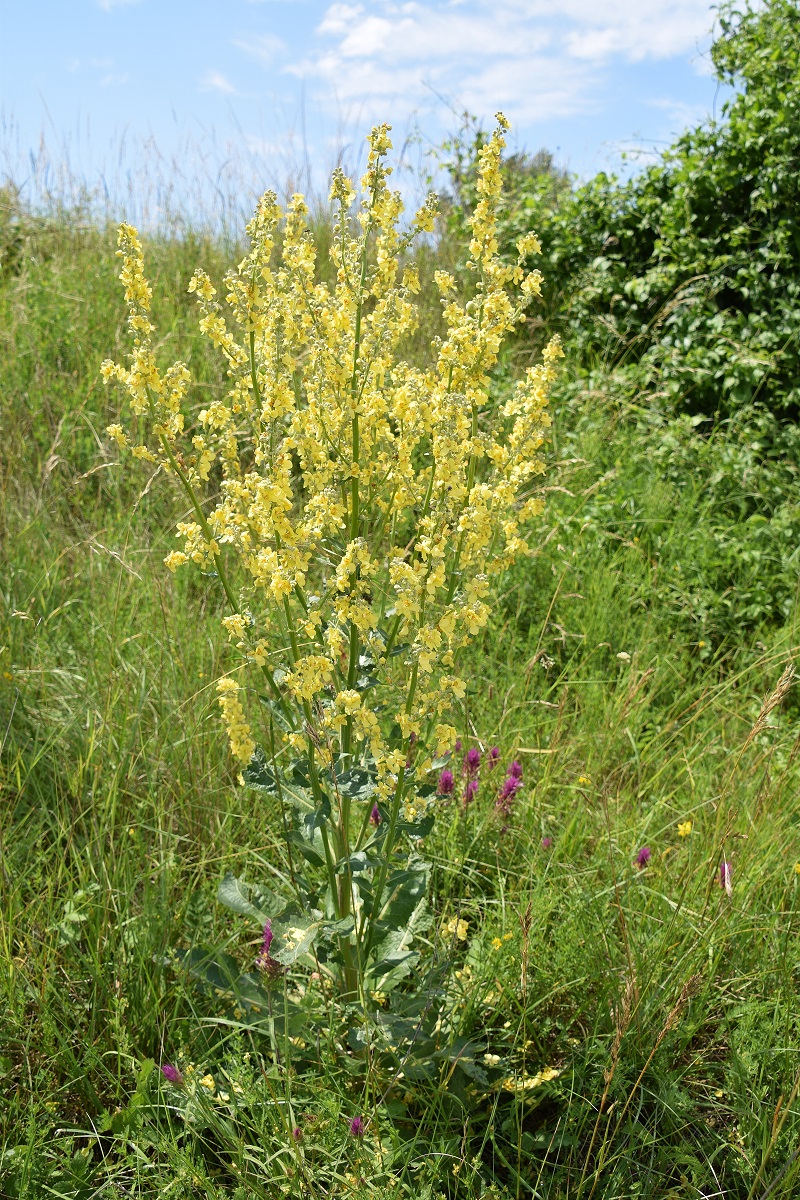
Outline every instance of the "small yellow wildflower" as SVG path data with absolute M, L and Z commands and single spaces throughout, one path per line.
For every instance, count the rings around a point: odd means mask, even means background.
M 800 875 L 800 862 L 797 862 L 794 867 L 794 870 L 796 874 Z
M 684 838 L 688 837 L 692 833 L 693 823 L 689 818 L 688 820 L 678 823 L 677 830 L 679 837 Z
M 223 618 L 222 623 L 228 634 L 230 640 L 235 640 L 240 639 L 244 636 L 246 629 L 246 620 L 238 613 Z
M 187 555 L 180 551 L 171 551 L 164 559 L 165 565 L 173 572 L 180 566 L 189 561 Z
M 127 448 L 128 440 L 121 425 L 117 424 L 111 424 L 106 429 L 107 435 L 114 440 L 121 449 Z
M 214 1092 L 216 1087 L 215 1080 L 211 1074 L 206 1074 L 200 1081 L 201 1086 L 210 1092 Z
M 503 940 L 499 937 L 494 937 L 491 943 L 494 949 L 500 949 L 503 944 Z
M 534 1075 L 520 1077 L 510 1076 L 505 1079 L 502 1084 L 503 1089 L 510 1092 L 519 1094 L 536 1088 L 559 1077 L 561 1071 L 551 1067 L 545 1067 Z
M 463 941 L 467 939 L 468 935 L 468 923 L 464 920 L 453 917 L 443 927 L 444 933 L 448 935 L 455 935 L 456 938 Z

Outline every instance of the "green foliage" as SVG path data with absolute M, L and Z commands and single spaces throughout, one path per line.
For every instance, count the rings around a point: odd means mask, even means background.
M 495 601 L 495 627 L 470 654 L 460 736 L 522 763 L 523 785 L 508 816 L 495 808 L 500 772 L 482 771 L 474 804 L 437 800 L 437 823 L 414 838 L 417 857 L 385 891 L 392 911 L 375 960 L 373 1008 L 345 1004 L 296 961 L 269 979 L 254 967 L 266 918 L 279 922 L 293 873 L 314 875 L 301 850 L 320 850 L 302 816 L 287 843 L 271 764 L 255 764 L 245 789 L 224 768 L 226 753 L 209 682 L 220 675 L 219 612 L 192 580 L 159 572 L 177 513 L 140 478 L 123 482 L 111 464 L 96 473 L 97 431 L 117 416 L 89 380 L 121 327 L 108 238 L 77 220 L 30 221 L 21 214 L 20 254 L 0 285 L 3 452 L 0 588 L 0 1194 L 24 1200 L 175 1196 L 244 1200 L 285 1195 L 466 1200 L 726 1197 L 789 1200 L 797 1193 L 797 930 L 800 913 L 797 696 L 793 690 L 744 746 L 766 694 L 799 647 L 796 600 L 799 493 L 797 431 L 759 404 L 712 423 L 674 413 L 664 387 L 647 393 L 597 369 L 558 396 L 540 553 L 517 568 Z M 198 247 L 156 238 L 147 253 L 187 282 Z M 178 354 L 198 360 L 180 301 L 166 323 Z M 733 865 L 731 898 L 716 883 L 722 849 Z M 181 1068 L 186 1087 L 169 1085 L 158 1068 L 167 1061 Z M 60 344 L 81 343 L 68 367 Z M 652 850 L 647 868 L 635 865 L 642 845 Z M 349 1132 L 355 1115 L 365 1120 L 363 1137 Z
M 518 189 L 507 207 L 505 229 L 509 254 L 518 235 L 535 228 L 544 246 L 544 326 L 562 331 L 572 355 L 591 368 L 598 362 L 620 371 L 636 385 L 666 393 L 672 405 L 700 415 L 730 414 L 757 401 L 773 412 L 796 416 L 800 410 L 800 175 L 800 13 L 793 0 L 769 0 L 764 4 L 739 10 L 730 2 L 720 8 L 720 33 L 711 55 L 720 82 L 736 88 L 719 121 L 710 121 L 684 133 L 660 159 L 625 183 L 602 174 L 568 192 L 552 172 L 521 174 L 508 164 Z M 457 192 L 456 225 L 462 224 L 472 205 L 473 163 L 482 138 L 476 137 L 460 163 L 449 151 Z

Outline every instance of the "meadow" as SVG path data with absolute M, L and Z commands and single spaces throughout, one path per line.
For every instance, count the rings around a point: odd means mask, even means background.
M 494 394 L 505 399 L 555 330 L 567 353 L 551 395 L 542 513 L 532 519 L 531 549 L 495 585 L 489 623 L 459 655 L 467 690 L 457 710 L 452 791 L 438 783 L 435 825 L 404 838 L 413 898 L 414 954 L 370 1002 L 390 1042 L 384 1054 L 368 1038 L 364 1004 L 335 989 L 330 973 L 301 956 L 256 996 L 244 983 L 264 949 L 259 890 L 288 888 L 297 870 L 280 797 L 242 784 L 220 716 L 215 681 L 230 668 L 223 599 L 199 573 L 164 567 L 188 502 L 154 464 L 122 457 L 105 428 L 120 417 L 122 398 L 102 385 L 100 363 L 129 352 L 115 229 L 78 208 L 31 213 L 10 187 L 0 195 L 0 858 L 0 1194 L 10 1197 L 489 1197 L 789 1199 L 800 1187 L 798 712 L 800 482 L 792 332 L 800 274 L 795 226 L 799 21 L 793 5 L 774 2 L 720 38 L 717 62 L 741 87 L 721 125 L 687 134 L 663 161 L 625 186 L 603 178 L 578 187 L 542 158 L 507 160 L 501 246 L 534 228 L 543 242 L 544 299 L 492 369 Z M 225 364 L 199 332 L 189 281 L 199 265 L 217 282 L 245 248 L 210 232 L 144 235 L 159 359 L 188 362 L 194 412 L 226 390 Z M 435 232 L 416 254 L 423 324 L 404 344 L 409 360 L 424 364 L 443 323 L 433 275 L 447 269 L 462 284 L 482 132 L 469 130 L 450 151 L 451 193 Z M 757 144 L 748 189 L 718 183 Z M 323 205 L 310 222 L 323 250 L 336 234 Z M 216 898 L 230 875 L 248 882 L 231 909 Z M 504 808 L 497 797 L 512 763 L 520 783 Z M 750 279 L 761 250 L 770 270 Z

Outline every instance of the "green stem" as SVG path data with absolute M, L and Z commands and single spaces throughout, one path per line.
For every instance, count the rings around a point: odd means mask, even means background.
M 255 331 L 251 330 L 249 336 L 249 354 L 251 378 L 255 400 L 257 405 L 261 408 L 261 396 L 257 378 L 257 373 L 255 361 Z

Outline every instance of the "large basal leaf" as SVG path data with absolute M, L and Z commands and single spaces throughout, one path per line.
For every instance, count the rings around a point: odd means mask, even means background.
M 240 974 L 240 966 L 236 959 L 227 953 L 200 947 L 195 947 L 187 951 L 177 951 L 176 956 L 187 971 L 195 978 L 219 992 L 231 992 Z
M 286 901 L 268 890 L 241 880 L 229 871 L 218 886 L 217 898 L 220 903 L 234 911 L 253 918 L 263 925 L 265 921 L 280 913 L 285 906 Z

